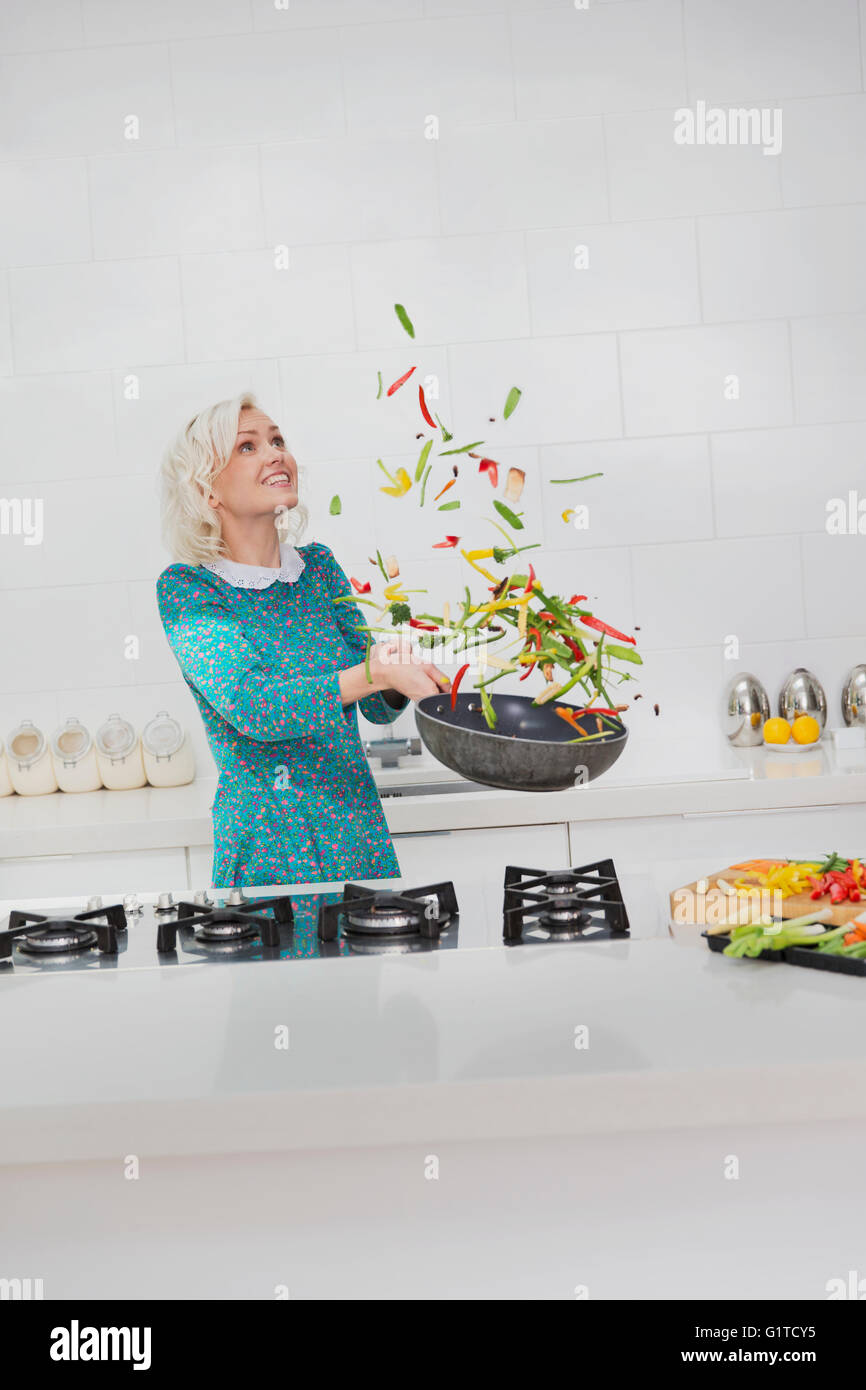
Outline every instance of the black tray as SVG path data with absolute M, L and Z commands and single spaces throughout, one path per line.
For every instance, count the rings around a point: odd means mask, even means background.
M 766 951 L 755 957 L 738 957 L 751 962 L 782 962 L 801 967 L 854 975 L 866 975 L 866 958 L 847 957 L 827 954 L 808 947 L 789 947 L 779 951 Z M 730 938 L 728 934 L 710 935 L 702 931 L 701 935 L 705 939 L 710 950 L 722 953 Z
M 866 958 L 848 957 L 828 954 L 811 948 L 791 947 L 782 952 L 789 963 L 809 968 L 855 975 L 866 975 Z

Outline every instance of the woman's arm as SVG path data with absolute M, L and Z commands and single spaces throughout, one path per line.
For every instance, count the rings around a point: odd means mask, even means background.
M 371 723 L 382 724 L 393 722 L 409 703 L 408 697 L 380 684 L 369 685 L 365 680 L 359 688 L 353 680 L 350 687 L 358 692 L 350 695 L 347 699 L 357 701 L 360 713 Z M 335 618 L 346 645 L 356 657 L 363 658 L 366 654 L 366 634 L 357 630 L 365 621 L 355 602 L 346 601 L 333 603 Z M 334 599 L 352 594 L 350 582 L 328 547 L 320 543 L 317 547 L 321 553 L 329 591 Z
M 192 567 L 175 565 L 163 572 L 157 583 L 157 597 L 164 630 L 184 675 L 218 713 L 239 732 L 258 741 L 278 741 L 295 738 L 333 736 L 335 731 L 347 730 L 342 683 L 345 679 L 350 699 L 356 699 L 363 690 L 368 691 L 363 664 L 345 670 L 311 675 L 274 673 L 267 668 L 255 647 L 245 638 L 230 603 L 214 590 L 208 578 Z M 383 689 L 388 672 L 377 671 L 377 689 Z

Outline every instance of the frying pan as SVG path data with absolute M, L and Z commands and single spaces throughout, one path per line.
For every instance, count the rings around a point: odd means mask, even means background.
M 458 694 L 453 712 L 449 693 L 426 696 L 415 704 L 417 729 L 427 749 L 443 764 L 469 780 L 493 787 L 521 791 L 558 791 L 601 776 L 617 759 L 625 746 L 628 735 L 626 727 L 617 719 L 612 729 L 606 719 L 604 736 L 581 743 L 568 742 L 578 737 L 575 730 L 553 710 L 555 704 L 572 710 L 580 727 L 588 733 L 597 733 L 596 715 L 559 701 L 535 707 L 530 696 L 493 693 L 490 698 L 497 717 L 495 731 L 488 728 L 477 693 Z

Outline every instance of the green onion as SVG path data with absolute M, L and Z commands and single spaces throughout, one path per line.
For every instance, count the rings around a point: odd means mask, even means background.
M 482 440 L 473 442 L 458 448 L 454 448 L 449 450 L 441 451 L 439 457 L 444 456 L 457 454 L 473 450 L 485 441 Z M 454 437 L 449 435 L 449 438 Z
M 421 451 L 415 472 L 415 483 L 419 482 L 423 473 L 432 445 L 433 440 L 428 440 L 424 445 Z
M 422 479 L 419 500 L 419 506 L 423 507 L 425 502 L 426 488 L 427 482 L 432 468 L 432 464 L 428 464 Z

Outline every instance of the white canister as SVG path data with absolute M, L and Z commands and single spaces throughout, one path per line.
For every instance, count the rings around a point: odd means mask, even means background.
M 6 756 L 5 749 L 2 739 L 0 739 L 0 797 L 6 796 L 12 794 L 14 790 L 9 775 L 8 764 Z
M 130 722 L 115 713 L 109 716 L 96 732 L 95 739 L 97 764 L 104 786 L 109 789 L 131 789 L 144 786 L 146 782 L 139 738 Z
M 23 795 L 40 795 L 56 792 L 58 788 L 49 747 L 41 730 L 28 720 L 23 720 L 10 734 L 7 741 L 7 761 L 10 779 L 14 790 Z
M 103 786 L 97 762 L 96 751 L 91 734 L 77 718 L 71 717 L 56 731 L 51 740 L 51 750 L 56 778 L 60 789 L 65 792 L 85 792 L 95 790 Z
M 189 738 L 180 724 L 165 711 L 160 711 L 142 730 L 142 755 L 148 782 L 154 787 L 164 787 L 184 785 L 193 781 L 195 773 L 194 757 Z

